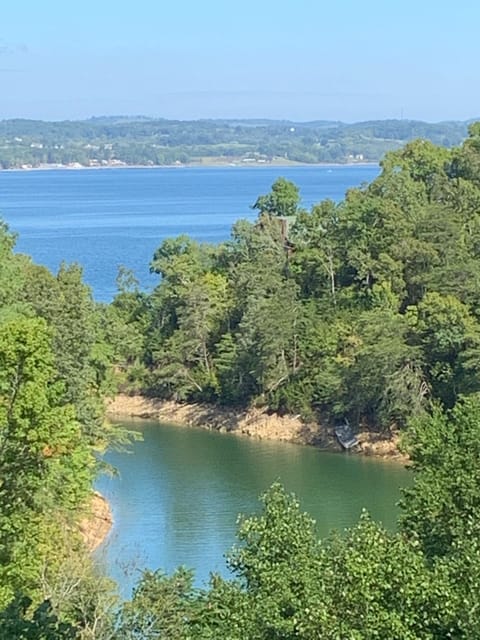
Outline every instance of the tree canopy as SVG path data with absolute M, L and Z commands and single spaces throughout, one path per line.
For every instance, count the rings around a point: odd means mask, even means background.
M 286 179 L 279 177 L 268 194 L 259 196 L 254 206 L 260 212 L 256 222 L 239 221 L 233 228 L 231 240 L 216 246 L 197 243 L 185 236 L 165 241 L 156 251 L 150 268 L 162 278 L 150 297 L 137 292 L 137 316 L 124 315 L 128 331 L 143 334 L 143 346 L 126 358 L 137 363 L 124 371 L 132 389 L 164 397 L 244 406 L 255 404 L 329 421 L 346 414 L 353 423 L 381 429 L 401 427 L 436 401 L 450 409 L 459 397 L 479 390 L 479 293 L 480 183 L 474 170 L 479 150 L 475 125 L 462 146 L 449 150 L 419 139 L 384 157 L 381 175 L 370 184 L 348 191 L 344 200 L 337 204 L 327 200 L 303 211 L 297 187 Z

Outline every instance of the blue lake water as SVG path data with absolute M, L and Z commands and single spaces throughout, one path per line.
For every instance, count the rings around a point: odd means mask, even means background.
M 323 452 L 317 449 L 280 442 L 264 441 L 192 428 L 171 426 L 150 421 L 124 423 L 127 428 L 140 431 L 144 439 L 132 444 L 130 452 L 108 451 L 105 459 L 119 471 L 119 477 L 101 477 L 96 485 L 113 507 L 114 527 L 97 556 L 104 561 L 109 574 L 117 580 L 125 597 L 137 579 L 141 568 L 162 569 L 170 572 L 182 564 L 195 570 L 198 584 L 205 583 L 211 571 L 228 574 L 224 555 L 235 542 L 236 522 L 238 513 L 249 515 L 259 511 L 258 496 L 279 479 L 289 492 L 295 492 L 303 509 L 316 519 L 318 537 L 325 537 L 334 529 L 341 531 L 357 522 L 362 509 L 366 508 L 374 518 L 390 529 L 395 527 L 400 487 L 410 484 L 410 474 L 399 464 L 352 455 Z
M 116 289 L 115 281 L 119 264 L 133 270 L 144 288 L 152 288 L 158 281 L 158 276 L 149 275 L 148 267 L 154 251 L 165 238 L 185 233 L 200 241 L 217 242 L 228 239 L 232 223 L 241 218 L 254 219 L 257 213 L 250 208 L 260 194 L 268 193 L 273 182 L 281 175 L 295 182 L 300 189 L 303 206 L 308 207 L 325 198 L 341 200 L 347 189 L 369 181 L 378 175 L 379 167 L 371 166 L 339 166 L 179 168 L 22 171 L 0 172 L 0 215 L 18 235 L 17 250 L 31 255 L 35 261 L 56 271 L 62 261 L 77 262 L 83 266 L 86 282 L 92 287 L 97 300 L 108 301 L 114 296 Z

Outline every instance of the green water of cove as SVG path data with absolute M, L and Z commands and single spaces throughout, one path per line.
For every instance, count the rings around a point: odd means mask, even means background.
M 393 529 L 397 515 L 396 503 L 400 495 L 400 487 L 409 484 L 410 476 L 401 464 L 321 451 L 312 448 L 277 442 L 261 441 L 198 429 L 176 427 L 149 421 L 125 422 L 126 427 L 140 432 L 143 439 L 132 444 L 128 452 L 108 451 L 104 459 L 118 470 L 118 477 L 101 477 L 96 486 L 111 503 L 115 523 L 111 533 L 98 553 L 109 574 L 119 582 L 123 592 L 127 595 L 142 568 L 172 570 L 181 565 L 194 568 L 199 585 L 208 579 L 210 571 L 228 574 L 223 554 L 235 543 L 237 514 L 250 514 L 259 510 L 258 496 L 276 480 L 280 480 L 288 490 L 295 493 L 301 502 L 302 508 L 315 518 L 319 536 L 324 537 L 333 529 L 341 530 L 355 523 L 364 507 L 387 527 Z
M 200 429 L 176 427 L 149 421 L 126 422 L 125 427 L 141 432 L 143 439 L 132 444 L 129 452 L 108 451 L 104 458 L 118 470 L 118 477 L 101 477 L 96 486 L 111 503 L 115 523 L 110 535 L 98 553 L 109 574 L 119 582 L 123 593 L 127 596 L 141 568 L 172 570 L 181 564 L 195 569 L 198 584 L 203 583 L 212 571 L 228 574 L 223 554 L 235 543 L 236 521 L 239 513 L 250 514 L 259 510 L 258 496 L 277 479 L 300 499 L 302 507 L 316 519 L 319 536 L 325 536 L 333 529 L 341 530 L 355 523 L 364 507 L 388 528 L 395 528 L 400 487 L 410 483 L 410 475 L 401 464 L 321 451 L 314 448 L 226 435 Z

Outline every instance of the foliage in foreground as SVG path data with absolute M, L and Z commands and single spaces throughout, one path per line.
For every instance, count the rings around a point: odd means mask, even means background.
M 233 575 L 229 580 L 213 574 L 208 587 L 195 587 L 193 572 L 180 568 L 170 576 L 158 571 L 145 571 L 135 589 L 132 599 L 118 607 L 103 580 L 65 558 L 62 567 L 44 576 L 49 599 L 40 605 L 17 594 L 0 615 L 0 637 L 33 640 L 60 638 L 80 640 L 214 640 L 226 638 L 233 640 L 337 640 L 341 638 L 399 640 L 473 639 L 479 637 L 480 577 L 480 477 L 478 471 L 478 443 L 480 439 L 480 404 L 478 398 L 465 398 L 446 414 L 437 409 L 431 415 L 413 423 L 407 433 L 406 446 L 411 456 L 414 482 L 403 494 L 398 532 L 390 533 L 363 512 L 357 525 L 341 535 L 334 533 L 324 541 L 317 539 L 314 522 L 277 482 L 264 494 L 262 513 L 239 520 L 238 543 L 226 558 Z
M 56 275 L 32 263 L 29 257 L 13 253 L 15 239 L 4 224 L 0 224 L 0 609 L 6 607 L 0 619 L 0 638 L 71 638 L 81 625 L 85 637 L 94 638 L 93 626 L 99 627 L 99 611 L 109 609 L 112 588 L 97 572 L 78 532 L 78 520 L 88 509 L 92 491 L 92 483 L 98 470 L 95 448 L 110 436 L 103 419 L 103 396 L 109 386 L 109 349 L 104 340 L 99 316 L 89 290 L 83 282 L 81 269 L 76 265 L 62 265 Z
M 193 639 L 268 640 L 272 639 L 335 640 L 339 638 L 401 640 L 461 638 L 470 639 L 479 637 L 480 577 L 480 549 L 478 531 L 480 519 L 480 478 L 478 474 L 478 443 L 480 439 L 480 407 L 478 399 L 461 400 L 447 415 L 438 411 L 409 430 L 407 446 L 413 461 L 414 485 L 404 492 L 399 532 L 389 533 L 363 512 L 358 524 L 343 535 L 335 534 L 320 542 L 315 535 L 315 523 L 300 510 L 298 502 L 276 483 L 262 496 L 263 510 L 259 515 L 241 519 L 238 533 L 239 545 L 228 555 L 228 564 L 236 577 L 228 580 L 213 575 L 207 589 L 194 588 L 192 573 L 182 569 L 169 576 L 159 572 L 146 572 L 138 584 L 131 601 L 124 604 L 117 620 L 116 640 Z

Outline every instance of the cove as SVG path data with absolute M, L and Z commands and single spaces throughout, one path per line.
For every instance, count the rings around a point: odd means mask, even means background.
M 118 582 L 123 596 L 128 597 L 143 568 L 160 569 L 170 572 L 180 565 L 195 569 L 197 584 L 205 583 L 212 571 L 228 575 L 224 555 L 235 542 L 237 514 L 249 515 L 260 510 L 258 496 L 277 479 L 290 491 L 296 494 L 305 510 L 317 521 L 318 536 L 324 537 L 333 529 L 342 530 L 356 522 L 364 507 L 390 530 L 395 527 L 400 487 L 410 484 L 410 475 L 401 464 L 355 456 L 320 451 L 311 447 L 268 441 L 262 441 L 195 428 L 173 426 L 150 421 L 136 420 L 122 425 L 141 434 L 143 439 L 132 444 L 127 451 L 107 451 L 104 459 L 118 470 L 118 477 L 100 477 L 96 486 L 110 502 L 114 518 L 113 530 L 96 555 L 108 573 Z

